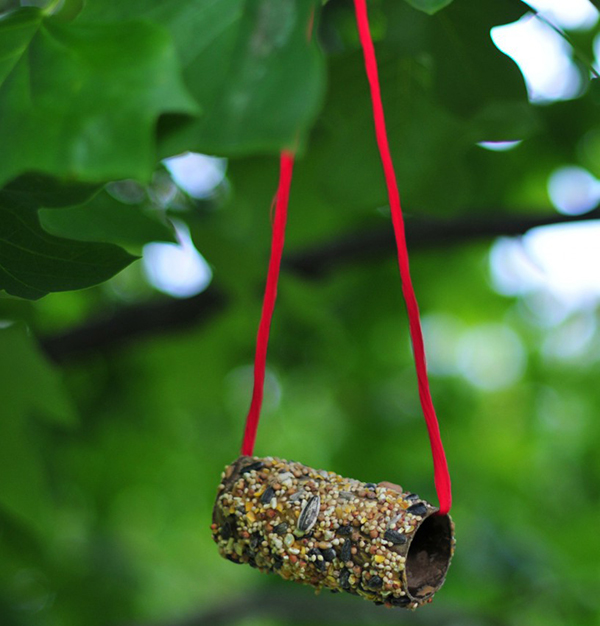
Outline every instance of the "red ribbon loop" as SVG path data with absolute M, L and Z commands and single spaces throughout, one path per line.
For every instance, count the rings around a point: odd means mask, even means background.
M 451 483 L 437 418 L 430 392 L 419 310 L 410 275 L 408 250 L 406 245 L 405 230 L 396 177 L 390 152 L 381 97 L 376 58 L 369 26 L 366 0 L 354 0 L 357 24 L 365 62 L 366 72 L 370 88 L 376 137 L 384 172 L 398 254 L 398 261 L 404 298 L 406 303 L 421 405 L 427 427 L 433 459 L 435 484 L 439 502 L 439 515 L 448 513 L 452 505 Z M 285 151 L 281 153 L 279 184 L 276 197 L 275 216 L 267 281 L 257 341 L 254 370 L 254 387 L 251 405 L 247 418 L 241 454 L 252 455 L 254 446 L 262 402 L 269 332 L 276 298 L 278 280 L 284 241 L 287 211 L 294 159 L 293 153 Z

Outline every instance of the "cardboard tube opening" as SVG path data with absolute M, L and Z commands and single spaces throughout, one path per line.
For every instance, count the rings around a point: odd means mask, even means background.
M 411 596 L 421 599 L 433 594 L 443 584 L 452 556 L 452 524 L 448 516 L 432 515 L 425 519 L 416 531 L 409 547 L 406 563 L 406 572 L 408 592 Z

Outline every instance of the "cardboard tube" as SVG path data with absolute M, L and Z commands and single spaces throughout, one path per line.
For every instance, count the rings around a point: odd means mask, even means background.
M 449 515 L 436 515 L 437 509 L 414 494 L 402 491 L 400 487 L 386 482 L 379 485 L 342 477 L 334 473 L 271 457 L 264 458 L 241 456 L 223 472 L 213 512 L 212 533 L 222 556 L 235 563 L 247 563 L 264 572 L 273 572 L 285 579 L 311 585 L 318 590 L 344 591 L 387 606 L 414 608 L 429 602 L 443 583 L 454 551 L 454 525 Z

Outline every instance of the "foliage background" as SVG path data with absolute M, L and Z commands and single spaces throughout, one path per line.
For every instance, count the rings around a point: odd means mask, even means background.
M 598 28 L 568 34 L 584 85 L 577 99 L 540 105 L 530 103 L 519 68 L 491 44 L 490 27 L 518 20 L 529 8 L 520 1 L 374 0 L 369 3 L 391 139 L 406 213 L 414 279 L 424 317 L 433 391 L 453 476 L 458 548 L 448 579 L 433 605 L 413 614 L 384 611 L 352 598 L 324 597 L 220 560 L 209 536 L 210 512 L 221 469 L 236 456 L 251 388 L 251 364 L 269 241 L 269 207 L 276 182 L 278 149 L 298 145 L 299 157 L 292 190 L 286 260 L 270 348 L 266 401 L 256 452 L 290 458 L 369 481 L 394 480 L 433 500 L 430 454 L 418 402 L 381 174 L 351 2 L 294 0 L 71 1 L 34 8 L 5 1 L 0 28 L 0 285 L 5 291 L 0 299 L 0 623 L 7 626 L 103 626 L 127 624 L 366 624 L 371 623 L 553 625 L 598 623 L 600 459 L 597 303 L 550 322 L 539 314 L 543 292 L 507 297 L 492 289 L 488 264 L 491 235 L 518 235 L 537 223 L 560 221 L 546 193 L 547 176 L 559 165 L 578 164 L 600 176 L 597 90 L 587 64 Z M 213 271 L 212 283 L 196 296 L 178 300 L 157 292 L 136 260 L 147 243 L 176 241 L 169 219 L 185 225 Z M 194 198 L 176 185 L 161 160 L 188 150 L 229 158 L 226 177 L 208 198 Z M 524 140 L 508 152 L 485 151 L 477 142 Z M 305 36 L 314 10 L 317 31 L 310 45 Z M 550 349 L 559 342 L 583 346 L 576 351 Z M 484 384 L 507 374 L 504 385 Z

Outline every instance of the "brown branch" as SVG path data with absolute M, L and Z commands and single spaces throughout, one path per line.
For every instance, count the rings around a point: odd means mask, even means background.
M 586 214 L 573 216 L 556 214 L 541 216 L 504 215 L 494 219 L 484 219 L 474 216 L 463 216 L 459 219 L 450 220 L 418 219 L 406 218 L 406 236 L 409 249 L 414 250 L 440 246 L 456 245 L 469 241 L 474 241 L 502 236 L 519 236 L 536 227 L 600 219 L 600 208 Z M 363 232 L 350 234 L 288 255 L 284 260 L 285 267 L 303 275 L 315 277 L 325 274 L 335 268 L 349 263 L 386 258 L 395 251 L 395 242 L 392 229 L 388 227 Z
M 142 338 L 168 332 L 178 332 L 207 321 L 226 306 L 226 297 L 216 288 L 212 287 L 201 293 L 188 299 L 161 298 L 123 307 L 111 314 L 103 315 L 60 333 L 44 337 L 40 341 L 41 347 L 51 359 L 58 363 L 88 354 L 122 347 Z
M 160 299 L 124 307 L 111 314 L 85 322 L 81 325 L 55 335 L 44 337 L 39 341 L 43 349 L 55 362 L 62 362 L 91 353 L 119 348 L 143 338 L 163 333 L 181 331 L 206 321 L 226 306 L 226 297 L 212 285 L 204 292 L 186 300 Z M 445 246 L 501 236 L 522 235 L 533 228 L 547 225 L 576 222 L 600 218 L 600 208 L 580 216 L 551 215 L 547 216 L 503 216 L 492 220 L 468 216 L 453 220 L 407 219 L 407 236 L 409 248 L 415 250 L 436 246 Z M 319 278 L 342 266 L 388 258 L 395 253 L 395 244 L 391 228 L 387 227 L 346 235 L 284 256 L 283 265 L 287 270 L 309 278 Z

